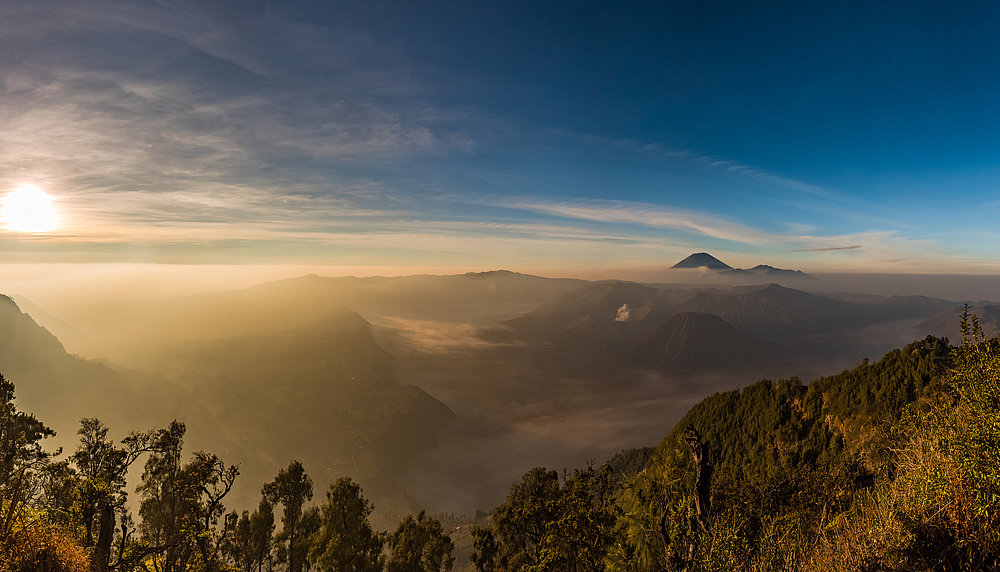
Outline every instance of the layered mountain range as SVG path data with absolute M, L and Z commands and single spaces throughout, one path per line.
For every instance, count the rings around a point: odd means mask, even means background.
M 636 337 L 624 354 L 625 358 L 637 364 L 673 372 L 701 371 L 761 365 L 777 355 L 776 347 L 741 331 L 723 319 L 713 314 L 694 312 L 682 312 L 673 315 L 656 329 Z
M 245 327 L 243 336 L 226 329 L 192 329 L 193 340 L 178 340 L 175 334 L 148 346 L 130 361 L 143 369 L 128 369 L 68 354 L 54 336 L 38 325 L 9 298 L 0 295 L 0 371 L 15 384 L 19 403 L 57 431 L 59 444 L 72 452 L 75 432 L 82 417 L 98 417 L 116 434 L 165 426 L 174 419 L 187 423 L 191 450 L 209 450 L 240 464 L 244 477 L 234 499 L 250 506 L 261 485 L 294 458 L 318 470 L 317 481 L 325 488 L 325 480 L 349 473 L 366 486 L 372 495 L 394 510 L 406 510 L 398 477 L 415 457 L 428 447 L 455 415 L 448 407 L 419 388 L 394 383 L 390 355 L 375 343 L 369 322 L 341 305 L 332 304 L 309 323 L 289 328 L 266 310 L 281 304 L 245 292 L 219 301 L 212 319 Z M 177 325 L 191 328 L 195 312 L 185 317 L 179 304 L 173 308 Z M 255 331 L 250 324 L 268 320 L 274 331 Z
M 59 431 L 62 445 L 70 450 L 80 417 L 99 417 L 120 435 L 178 420 L 188 423 L 191 449 L 206 449 L 241 465 L 244 507 L 250 508 L 261 484 L 292 459 L 303 461 L 320 487 L 346 473 L 360 481 L 382 509 L 396 515 L 419 505 L 464 510 L 494 506 L 512 478 L 539 464 L 578 466 L 589 458 L 659 439 L 691 403 L 711 393 L 753 383 L 762 376 L 817 375 L 839 370 L 929 334 L 955 336 L 961 304 L 927 297 L 810 293 L 766 281 L 774 267 L 748 269 L 762 284 L 722 286 L 714 278 L 732 269 L 706 254 L 698 254 L 677 270 L 713 273 L 710 283 L 646 283 L 552 279 L 503 271 L 446 276 L 327 278 L 311 275 L 232 291 L 117 303 L 57 317 L 22 299 L 22 309 L 9 298 L 0 298 L 0 372 L 16 383 L 19 404 Z M 988 334 L 1000 323 L 998 306 L 983 302 L 974 308 Z M 39 321 L 74 340 L 70 352 Z
M 786 286 L 813 289 L 819 286 L 819 280 L 799 270 L 782 269 L 761 263 L 749 269 L 734 268 L 708 253 L 694 253 L 670 267 L 667 271 L 656 275 L 653 280 L 657 282 L 665 282 L 684 281 L 691 278 L 689 272 L 699 272 L 698 278 L 699 282 L 714 282 L 727 285 L 750 285 L 770 283 L 778 283 Z
M 947 338 L 954 344 L 962 343 L 963 333 L 960 328 L 961 316 L 966 308 L 954 306 L 945 309 L 935 314 L 920 324 L 919 328 L 927 331 L 933 335 Z M 982 305 L 969 305 L 968 310 L 971 315 L 975 316 L 986 338 L 993 338 L 1000 334 L 1000 305 L 984 304 Z
M 647 285 L 617 281 L 606 281 L 586 285 L 505 323 L 517 339 L 533 339 L 609 352 L 628 362 L 675 372 L 732 369 L 783 359 L 802 360 L 803 341 L 840 332 L 851 332 L 874 325 L 924 319 L 943 309 L 951 311 L 955 303 L 921 297 L 858 297 L 817 295 L 773 284 L 731 287 L 697 287 L 689 285 Z M 725 359 L 708 359 L 720 344 L 726 346 Z M 685 320 L 672 320 L 677 315 L 686 315 Z M 672 358 L 651 358 L 652 353 Z

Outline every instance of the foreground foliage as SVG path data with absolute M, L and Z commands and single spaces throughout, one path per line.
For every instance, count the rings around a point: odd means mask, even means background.
M 598 560 L 543 559 L 542 531 L 559 529 L 562 537 L 604 505 L 606 496 L 592 493 L 583 503 L 557 504 L 563 490 L 555 473 L 535 468 L 512 487 L 506 503 L 494 510 L 491 526 L 477 532 L 473 562 L 479 571 L 606 570 L 619 572 L 812 570 L 901 571 L 993 569 L 1000 559 L 1000 340 L 985 341 L 973 315 L 963 318 L 964 341 L 955 349 L 944 340 L 930 337 L 886 354 L 881 360 L 803 385 L 798 379 L 764 380 L 744 389 L 713 395 L 695 406 L 657 448 L 641 472 L 622 480 L 614 493 L 614 524 L 599 527 L 603 557 Z M 690 423 L 703 434 L 714 465 L 710 525 L 704 528 L 695 517 L 695 466 L 682 432 Z
M 1000 344 L 997 339 L 985 340 L 976 318 L 967 311 L 962 318 L 963 343 L 954 352 L 954 367 L 949 377 L 948 391 L 922 410 L 914 410 L 898 427 L 900 433 L 908 436 L 896 455 L 896 471 L 893 479 L 881 482 L 845 516 L 835 538 L 817 551 L 817 561 L 853 561 L 870 568 L 881 566 L 896 570 L 990 570 L 1000 563 L 1000 392 Z
M 985 340 L 974 315 L 964 314 L 961 346 L 930 337 L 889 353 L 880 360 L 804 385 L 797 379 L 763 380 L 744 389 L 712 395 L 694 407 L 656 449 L 621 452 L 607 465 L 562 473 L 535 467 L 512 485 L 506 500 L 474 534 L 473 568 L 481 572 L 616 572 L 812 570 L 901 571 L 993 569 L 1000 564 L 1000 340 Z M 40 445 L 53 431 L 14 404 L 14 385 L 0 375 L 0 572 L 129 572 L 444 572 L 454 568 L 454 544 L 440 522 L 421 513 L 404 517 L 393 533 L 375 531 L 368 520 L 373 508 L 358 485 L 345 476 L 332 484 L 319 504 L 311 504 L 314 482 L 296 460 L 262 487 L 258 509 L 237 514 L 224 506 L 240 470 L 208 452 L 184 452 L 185 425 L 175 422 L 164 428 L 132 433 L 117 443 L 98 419 L 82 419 L 77 449 L 63 461 Z M 687 426 L 697 427 L 699 457 L 711 495 L 696 502 L 694 444 L 683 435 Z M 133 520 L 126 485 L 129 472 L 144 461 L 137 493 L 137 520 Z
M 473 530 L 475 553 L 472 560 L 477 569 L 486 572 L 498 572 L 512 570 L 542 571 L 547 570 L 596 571 L 605 569 L 603 564 L 616 529 L 618 510 L 615 500 L 615 478 L 608 466 L 598 471 L 591 467 L 563 476 L 561 485 L 559 473 L 538 467 L 526 473 L 520 482 L 512 485 L 506 503 L 495 509 L 490 527 L 478 527 Z
M 373 531 L 367 519 L 373 510 L 358 485 L 345 476 L 332 485 L 322 506 L 305 506 L 312 497 L 312 482 L 300 462 L 294 460 L 263 488 L 259 508 L 252 513 L 227 512 L 224 503 L 240 472 L 237 465 L 227 465 L 216 455 L 199 450 L 186 457 L 183 450 L 186 427 L 175 421 L 164 429 L 131 433 L 118 444 L 108 437 L 108 428 L 97 419 L 82 419 L 77 451 L 61 462 L 41 447 L 41 440 L 55 433 L 31 415 L 16 409 L 13 384 L 0 375 L 0 572 L 231 572 L 303 572 L 312 568 L 333 572 L 438 572 L 451 570 L 453 545 L 437 520 L 421 515 L 405 518 L 393 535 Z M 137 491 L 139 523 L 135 523 L 129 509 L 126 481 L 130 468 L 144 457 L 146 462 Z M 282 530 L 275 532 L 275 506 L 282 507 Z M 383 551 L 389 543 L 389 558 Z

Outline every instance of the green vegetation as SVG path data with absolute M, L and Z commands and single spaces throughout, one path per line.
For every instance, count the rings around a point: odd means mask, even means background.
M 321 526 L 312 543 L 310 555 L 319 565 L 320 570 L 332 572 L 378 572 L 384 568 L 384 558 L 381 552 L 385 538 L 373 531 L 367 520 L 373 509 L 371 503 L 362 496 L 360 487 L 347 478 L 341 478 L 331 486 L 327 493 L 327 501 L 322 510 Z
M 237 465 L 227 465 L 216 455 L 199 450 L 186 458 L 183 449 L 186 425 L 175 421 L 164 429 L 129 434 L 119 445 L 108 437 L 108 428 L 97 419 L 82 419 L 77 451 L 62 462 L 43 449 L 40 441 L 55 434 L 32 415 L 18 410 L 14 402 L 14 385 L 0 374 L 0 572 L 266 572 L 302 572 L 314 567 L 319 571 L 340 572 L 439 572 L 452 570 L 452 542 L 435 518 L 407 516 L 393 534 L 375 532 L 368 521 L 373 505 L 362 496 L 360 487 L 345 476 L 332 485 L 322 506 L 305 506 L 312 497 L 312 482 L 301 463 L 294 461 L 263 486 L 259 508 L 252 513 L 227 512 L 224 503 L 240 473 Z M 138 523 L 132 519 L 125 486 L 130 468 L 143 457 L 146 461 L 138 488 Z M 282 505 L 282 529 L 276 533 L 274 507 Z
M 952 349 L 945 340 L 929 337 L 887 354 L 880 360 L 804 385 L 797 379 L 759 381 L 748 388 L 713 395 L 695 406 L 657 448 L 639 473 L 614 469 L 639 452 L 618 455 L 593 476 L 620 472 L 627 475 L 611 493 L 594 486 L 577 486 L 581 472 L 560 481 L 555 472 L 534 468 L 512 487 L 506 503 L 494 510 L 491 524 L 476 530 L 474 565 L 478 571 L 603 570 L 618 572 L 725 570 L 825 570 L 894 571 L 994 569 L 1000 559 L 1000 340 L 985 340 L 974 316 L 963 317 L 964 342 Z M 710 526 L 700 527 L 695 509 L 695 466 L 683 431 L 690 423 L 702 434 L 712 465 Z M 573 542 L 584 530 L 592 533 L 587 543 Z M 560 551 L 552 551 L 552 539 L 559 539 Z
M 614 500 L 616 488 L 612 471 L 606 466 L 599 470 L 591 468 L 563 476 L 561 485 L 558 472 L 536 468 L 525 474 L 520 482 L 513 485 L 505 503 L 494 511 L 491 526 L 473 528 L 475 553 L 472 560 L 477 569 L 486 572 L 499 572 L 509 570 L 524 570 L 534 572 L 550 570 L 598 571 L 604 569 L 604 561 L 609 547 L 608 539 L 614 534 L 618 510 Z
M 912 411 L 898 426 L 902 444 L 895 456 L 894 479 L 884 479 L 848 511 L 833 540 L 818 551 L 817 558 L 859 562 L 896 569 L 979 570 L 995 568 L 1000 560 L 1000 421 L 997 414 L 1000 407 L 1000 346 L 997 339 L 985 340 L 976 318 L 967 311 L 962 318 L 963 343 L 954 352 L 954 363 L 946 390 L 924 408 Z
M 643 469 L 655 451 L 656 447 L 639 447 L 641 448 L 626 449 L 621 451 L 613 456 L 606 464 L 611 471 L 618 479 L 627 478 L 632 478 Z
M 390 551 L 387 572 L 437 572 L 441 570 L 452 570 L 454 559 L 451 555 L 454 547 L 453 541 L 444 533 L 441 523 L 433 518 L 428 518 L 422 510 L 415 519 L 412 515 L 405 516 L 396 531 L 387 538 Z

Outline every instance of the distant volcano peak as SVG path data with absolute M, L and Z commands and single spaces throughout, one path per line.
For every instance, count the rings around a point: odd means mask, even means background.
M 713 270 L 730 270 L 733 268 L 707 253 L 694 253 L 671 267 L 674 268 L 693 268 L 706 267 Z

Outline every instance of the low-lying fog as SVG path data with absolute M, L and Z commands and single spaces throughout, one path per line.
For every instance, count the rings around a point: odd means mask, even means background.
M 766 376 L 773 378 L 799 376 L 804 382 L 856 366 L 864 357 L 876 358 L 917 338 L 914 320 L 875 325 L 829 341 L 842 351 L 823 361 L 809 361 L 762 371 L 709 375 L 672 376 L 648 369 L 626 368 L 578 354 L 562 354 L 550 348 L 490 343 L 474 335 L 478 325 L 385 317 L 373 320 L 377 339 L 394 357 L 397 382 L 419 386 L 452 408 L 460 417 L 455 430 L 444 434 L 433 454 L 423 459 L 408 477 L 408 490 L 420 502 L 460 514 L 501 503 L 510 484 L 531 467 L 542 466 L 559 470 L 585 467 L 590 462 L 600 464 L 622 449 L 656 445 L 692 406 L 710 394 L 747 386 Z
M 308 365 L 295 361 L 320 356 L 325 362 L 307 375 L 336 377 L 341 371 L 347 385 L 366 375 L 374 376 L 367 387 L 380 387 L 382 374 L 399 386 L 416 386 L 454 412 L 424 450 L 399 464 L 371 463 L 398 473 L 368 480 L 388 500 L 397 486 L 406 501 L 432 512 L 471 513 L 501 503 L 510 484 L 532 466 L 571 469 L 605 461 L 620 449 L 656 445 L 691 406 L 712 393 L 746 386 L 762 378 L 799 376 L 804 382 L 854 366 L 864 358 L 877 359 L 885 352 L 931 333 L 917 330 L 922 318 L 891 320 L 843 331 L 803 334 L 781 343 L 786 353 L 807 352 L 801 360 L 790 354 L 780 363 L 726 372 L 677 374 L 624 362 L 597 346 L 575 347 L 544 339 L 508 339 L 488 334 L 506 328 L 502 323 L 587 284 L 582 281 L 544 279 L 514 275 L 437 278 L 294 280 L 237 292 L 195 296 L 189 294 L 246 288 L 263 282 L 307 274 L 344 275 L 329 267 L 194 267 L 147 265 L 11 265 L 0 282 L 0 292 L 15 297 L 21 309 L 58 336 L 69 352 L 106 360 L 198 394 L 207 387 L 223 396 L 260 371 L 278 381 Z M 819 274 L 808 290 L 815 292 L 929 296 L 957 302 L 1000 299 L 1000 277 Z M 251 440 L 225 449 L 251 458 L 226 458 L 226 462 L 242 462 L 245 468 L 235 508 L 253 508 L 261 483 L 289 461 L 277 450 Z M 351 354 L 336 354 L 344 347 L 310 325 L 317 320 L 340 321 L 352 310 L 370 323 L 375 343 L 391 355 L 383 357 L 350 333 Z M 252 415 L 218 410 L 219 404 L 204 402 L 201 414 L 220 426 L 220 435 L 253 422 Z M 273 350 L 282 367 L 252 363 L 239 354 L 216 360 L 211 351 L 244 352 L 264 361 L 254 339 Z M 357 457 L 364 432 L 348 411 L 337 431 L 362 431 L 340 445 Z M 64 436 L 73 434 L 79 417 L 91 413 L 71 411 L 68 419 L 44 419 Z M 339 469 L 330 464 L 307 468 L 321 491 Z M 706 285 L 704 273 L 688 274 L 693 285 Z M 381 404 L 403 397 L 380 393 Z M 309 435 L 296 430 L 304 448 L 309 446 Z M 334 445 L 317 442 L 334 459 Z M 412 407 L 399 400 L 395 408 Z

